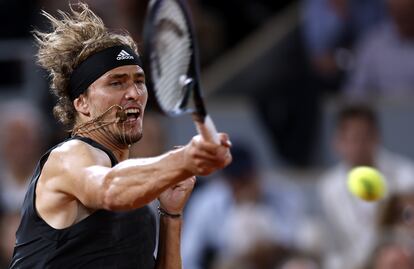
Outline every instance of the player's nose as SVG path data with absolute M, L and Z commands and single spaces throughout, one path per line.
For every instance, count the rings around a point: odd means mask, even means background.
M 141 98 L 146 96 L 147 92 L 145 85 L 146 84 L 142 84 L 130 83 L 130 85 L 128 87 L 125 95 L 126 99 L 131 100 L 137 100 Z

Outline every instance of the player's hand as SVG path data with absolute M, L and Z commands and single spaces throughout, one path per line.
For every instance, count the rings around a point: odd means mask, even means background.
M 205 140 L 199 135 L 193 137 L 191 141 L 183 148 L 184 152 L 184 163 L 185 167 L 191 174 L 196 175 L 200 175 L 205 176 L 225 167 L 231 163 L 232 157 L 230 152 L 231 142 L 226 134 L 220 133 L 219 135 L 220 141 L 219 145 Z
M 182 214 L 183 209 L 194 187 L 196 179 L 194 176 L 180 182 L 176 185 L 164 191 L 158 198 L 160 203 L 160 207 L 172 214 Z

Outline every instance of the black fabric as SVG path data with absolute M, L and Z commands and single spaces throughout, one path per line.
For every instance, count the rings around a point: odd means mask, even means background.
M 80 94 L 84 93 L 89 86 L 97 79 L 110 70 L 120 66 L 129 65 L 138 65 L 142 67 L 141 61 L 139 57 L 132 49 L 127 46 L 116 46 L 107 48 L 92 55 L 86 59 L 75 68 L 71 75 L 69 83 L 69 91 L 71 100 L 76 99 Z
M 134 210 L 122 212 L 114 212 L 103 210 L 98 210 L 80 222 L 70 227 L 58 230 L 51 227 L 38 215 L 35 206 L 35 192 L 38 179 L 51 151 L 60 144 L 47 152 L 40 160 L 30 183 L 22 208 L 22 219 L 16 235 L 16 244 L 10 268 L 15 269 L 35 269 L 56 268 L 63 269 L 67 268 L 120 269 L 154 269 L 155 261 L 153 254 L 155 247 L 155 218 L 148 206 Z M 92 140 L 76 137 L 67 140 L 79 139 L 106 152 L 115 166 L 117 161 L 111 152 L 101 145 Z
M 75 139 L 80 140 L 96 148 L 100 149 L 105 152 L 108 156 L 110 158 L 112 167 L 116 165 L 118 162 L 118 161 L 115 156 L 112 152 L 102 145 L 91 139 L 86 137 L 76 136 L 75 136 L 71 139 Z

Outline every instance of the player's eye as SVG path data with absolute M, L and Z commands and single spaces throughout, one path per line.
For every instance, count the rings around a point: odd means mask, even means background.
M 113 81 L 108 84 L 113 87 L 118 87 L 122 85 L 122 82 L 120 81 Z
M 139 85 L 145 84 L 145 81 L 143 80 L 137 80 L 133 82 L 136 84 Z

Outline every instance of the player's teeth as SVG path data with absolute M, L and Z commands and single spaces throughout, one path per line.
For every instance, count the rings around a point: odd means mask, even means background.
M 139 113 L 139 109 L 128 109 L 127 108 L 126 113 Z

